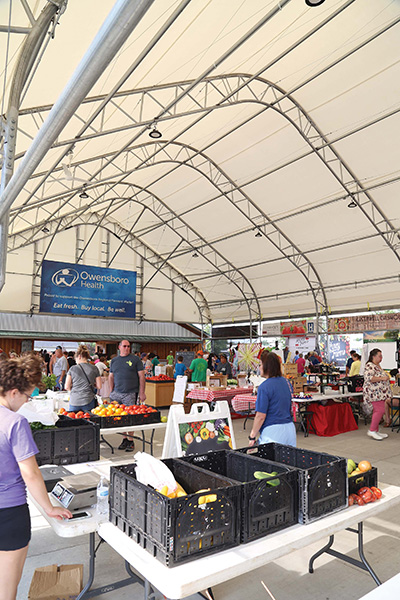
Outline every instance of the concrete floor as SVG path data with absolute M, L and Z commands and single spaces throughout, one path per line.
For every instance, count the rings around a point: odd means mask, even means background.
M 215 587 L 213 591 L 216 600 L 270 599 L 261 585 L 261 580 L 266 583 L 276 600 L 357 600 L 376 586 L 367 573 L 327 555 L 318 559 L 314 574 L 308 574 L 308 558 L 323 545 L 319 542 L 250 573 Z M 387 430 L 389 438 L 378 443 L 366 436 L 366 426 L 361 422 L 358 431 L 348 433 L 329 438 L 324 438 L 311 435 L 307 438 L 298 432 L 297 447 L 325 452 L 358 460 L 369 459 L 378 469 L 378 481 L 400 486 L 400 434 Z M 86 571 L 88 554 L 88 537 L 82 537 L 68 540 L 57 537 L 43 518 L 32 508 L 32 518 L 33 534 L 23 575 L 16 600 L 26 600 L 35 567 L 52 564 L 83 563 Z M 386 510 L 379 518 L 368 520 L 365 525 L 365 554 L 381 580 L 385 581 L 400 571 L 400 508 Z M 104 544 L 99 550 L 96 565 L 96 588 L 125 577 L 124 562 L 114 551 Z M 107 594 L 103 597 L 115 600 L 134 600 L 143 598 L 143 589 L 138 583 Z M 335 535 L 335 549 L 355 557 L 356 539 L 354 534 L 345 531 Z M 234 420 L 234 425 L 237 447 L 246 446 L 250 424 L 243 432 L 243 420 Z M 155 456 L 161 456 L 164 432 L 157 432 Z M 110 450 L 102 444 L 102 457 L 111 458 Z M 119 436 L 110 435 L 109 439 L 116 447 Z M 117 456 L 126 458 L 126 453 L 117 451 Z

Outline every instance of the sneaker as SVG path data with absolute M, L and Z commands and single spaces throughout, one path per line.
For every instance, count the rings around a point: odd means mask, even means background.
M 384 439 L 388 437 L 388 434 L 384 433 L 378 432 L 379 436 L 383 439 Z
M 118 450 L 125 450 L 130 444 L 128 438 L 123 438 L 122 442 L 121 443 L 118 448 Z
M 135 443 L 133 442 L 128 442 L 130 443 L 126 446 L 125 451 L 128 452 L 133 452 L 135 447 Z
M 369 430 L 367 431 L 367 435 L 378 441 L 382 441 L 384 439 L 378 432 Z

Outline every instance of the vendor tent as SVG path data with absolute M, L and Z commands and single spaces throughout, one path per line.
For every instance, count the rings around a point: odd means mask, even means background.
M 134 1 L 60 0 L 61 9 L 53 19 L 23 90 L 18 112 L 14 174 L 0 196 L 0 214 L 7 236 L 6 282 L 0 296 L 0 311 L 37 312 L 41 262 L 46 259 L 138 270 L 138 318 L 195 322 L 256 321 L 268 317 L 399 307 L 400 212 L 398 198 L 400 187 L 400 4 L 399 0 L 330 0 L 311 7 L 303 0 L 234 0 Z M 2 1 L 0 7 L 3 107 L 5 114 L 14 75 L 21 68 L 17 53 L 46 3 L 42 0 Z M 110 24 L 117 10 L 142 11 L 127 38 L 84 91 L 84 75 L 95 73 L 96 36 L 103 23 Z M 57 101 L 81 64 L 81 78 L 73 79 L 62 106 Z M 67 115 L 73 94 L 82 91 L 86 96 Z M 57 118 L 66 121 L 53 140 L 51 125 Z

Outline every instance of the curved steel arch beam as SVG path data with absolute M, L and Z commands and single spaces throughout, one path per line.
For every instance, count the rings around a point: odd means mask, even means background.
M 261 77 L 257 77 L 250 75 L 240 74 L 217 76 L 208 78 L 200 83 L 206 88 L 200 100 L 196 99 L 189 93 L 186 97 L 186 101 L 193 104 L 182 113 L 177 109 L 171 117 L 170 113 L 166 118 L 175 118 L 179 116 L 190 114 L 203 113 L 200 119 L 216 109 L 245 102 L 253 102 L 264 105 L 265 109 L 272 108 L 285 117 L 296 129 L 310 147 L 312 152 L 316 154 L 349 196 L 355 199 L 361 211 L 396 256 L 400 261 L 400 255 L 395 247 L 396 233 L 392 224 L 367 191 L 350 168 L 340 156 L 304 109 L 291 95 L 275 84 Z M 185 82 L 171 85 L 170 89 L 176 89 L 177 95 L 186 85 L 189 89 L 193 82 Z M 208 106 L 209 99 L 217 93 L 221 99 Z M 128 128 L 142 127 L 144 122 L 138 122 Z M 156 94 L 157 89 L 153 88 L 151 94 Z M 164 119 L 160 117 L 157 122 L 161 123 Z M 121 154 L 121 150 L 116 153 L 116 158 Z M 115 158 L 107 162 L 105 166 L 110 164 Z M 194 122 L 186 130 L 193 126 L 198 120 Z M 152 160 L 152 155 L 146 159 Z M 362 195 L 363 201 L 358 200 Z M 159 88 L 164 90 L 165 86 Z M 127 149 L 125 145 L 123 152 Z M 230 90 L 227 95 L 226 90 Z
M 143 206 L 144 202 L 151 202 L 153 206 L 146 205 L 146 210 L 148 210 L 177 236 L 190 247 L 192 251 L 196 251 L 198 242 L 202 245 L 210 246 L 205 239 L 196 232 L 193 227 L 186 223 L 152 192 L 129 183 L 122 182 L 115 184 L 131 188 L 132 194 L 125 202 L 135 201 Z M 225 278 L 236 287 L 248 309 L 250 321 L 258 320 L 261 314 L 257 296 L 249 280 L 228 260 L 217 250 L 213 248 L 213 257 L 201 255 L 216 270 L 219 275 Z M 106 214 L 101 214 L 97 224 L 97 228 L 101 226 L 111 208 L 114 197 L 109 200 L 109 204 L 106 209 Z M 185 235 L 175 230 L 174 223 L 179 222 L 184 228 Z M 98 205 L 98 198 L 90 205 L 86 205 L 82 211 L 82 215 L 89 210 L 91 206 Z M 34 235 L 24 239 L 25 245 L 35 242 Z M 46 220 L 46 225 L 59 217 L 55 215 L 60 209 Z M 142 204 L 137 198 L 139 194 L 146 194 Z M 25 230 L 26 233 L 37 231 L 34 226 Z M 75 219 L 83 217 L 75 211 Z M 100 183 L 92 187 L 90 189 L 105 185 Z M 88 244 L 87 243 L 81 254 L 83 253 Z M 42 222 L 41 227 L 45 226 Z
M 137 237 L 131 232 L 109 218 L 105 218 L 100 227 L 120 239 L 123 244 L 127 246 L 153 267 L 157 269 L 159 265 L 163 265 L 163 275 L 191 297 L 197 307 L 202 324 L 212 321 L 212 317 L 208 302 L 202 291 L 174 266 L 165 261 L 164 257 L 156 252 L 148 245 Z M 97 226 L 103 215 L 94 212 L 88 213 L 84 211 L 78 215 L 76 210 L 68 214 L 49 221 L 43 222 L 18 233 L 9 236 L 9 252 L 49 238 L 49 246 L 58 232 L 77 227 L 83 224 Z M 42 232 L 45 224 L 48 232 Z M 31 237 L 27 238 L 28 233 Z

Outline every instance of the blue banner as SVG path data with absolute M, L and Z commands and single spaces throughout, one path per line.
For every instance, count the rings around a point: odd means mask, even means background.
M 65 263 L 44 260 L 42 266 L 40 301 L 40 312 L 124 318 L 136 318 L 136 272 L 131 271 Z

